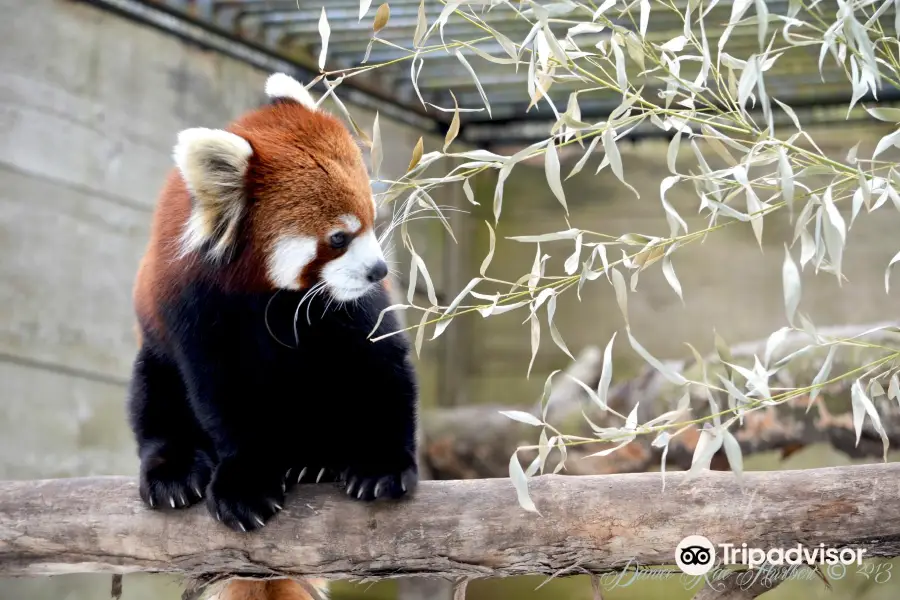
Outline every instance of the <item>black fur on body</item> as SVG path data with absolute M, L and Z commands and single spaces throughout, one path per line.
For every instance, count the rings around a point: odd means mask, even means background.
M 223 290 L 212 278 L 199 278 L 186 284 L 159 309 L 162 332 L 142 322 L 142 345 L 134 364 L 129 403 L 130 422 L 137 439 L 141 462 L 140 495 L 152 508 L 182 508 L 205 498 L 210 513 L 233 529 L 247 531 L 259 528 L 284 505 L 285 492 L 295 483 L 322 481 L 338 482 L 350 497 L 366 500 L 397 498 L 413 490 L 418 480 L 415 437 L 417 387 L 405 337 L 400 333 L 373 343 L 369 337 L 381 311 L 389 304 L 386 290 L 379 284 L 358 300 L 344 304 L 330 303 L 328 296 L 296 291 L 246 293 Z M 397 322 L 388 312 L 373 337 L 397 330 Z

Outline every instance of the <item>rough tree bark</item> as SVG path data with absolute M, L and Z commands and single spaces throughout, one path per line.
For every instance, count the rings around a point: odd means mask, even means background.
M 505 477 L 508 473 L 508 458 L 518 446 L 536 444 L 538 429 L 508 419 L 498 412 L 523 406 L 473 405 L 450 410 L 434 409 L 423 414 L 425 460 L 435 479 Z M 851 378 L 827 386 L 808 412 L 808 396 L 746 415 L 744 425 L 735 433 L 745 455 L 776 450 L 786 456 L 812 443 L 826 443 L 854 458 L 882 456 L 882 441 L 867 423 L 858 446 L 852 424 L 850 394 Z M 643 421 L 673 409 L 682 393 L 649 365 L 639 376 L 612 387 L 608 404 L 625 415 L 640 400 L 640 417 Z M 570 449 L 567 470 L 568 474 L 596 474 L 642 472 L 659 464 L 661 450 L 649 446 L 651 440 L 641 437 L 608 457 L 581 458 L 606 447 L 599 444 Z M 579 385 L 569 378 L 556 375 L 547 420 L 567 434 L 592 436 L 582 416 L 582 409 L 601 427 L 622 424 L 596 409 Z M 826 359 L 827 349 L 818 349 L 793 361 L 773 378 L 773 387 L 800 387 L 809 385 Z M 598 386 L 602 365 L 602 351 L 588 346 L 566 371 L 594 389 Z M 699 433 L 696 429 L 671 440 L 666 467 L 688 469 Z M 836 353 L 830 375 L 836 377 L 875 359 L 877 349 L 851 348 Z M 883 396 L 873 398 L 894 449 L 900 446 L 900 404 Z M 752 362 L 754 355 L 763 356 L 766 339 L 732 346 L 731 351 L 737 363 Z M 790 334 L 773 358 L 772 363 L 810 343 L 804 334 Z M 900 333 L 896 328 L 867 335 L 865 341 L 900 349 Z M 819 329 L 822 336 L 849 338 L 870 330 L 877 325 L 866 325 Z M 695 381 L 701 379 L 700 367 L 691 361 L 669 361 L 670 365 Z M 692 389 L 693 418 L 708 414 L 707 401 L 702 389 Z M 727 468 L 724 457 L 715 457 L 712 468 Z M 721 368 L 716 358 L 706 361 L 710 372 Z M 540 414 L 536 406 L 532 414 Z
M 746 473 L 741 488 L 731 473 L 707 472 L 685 484 L 686 473 L 668 473 L 664 494 L 660 474 L 592 476 L 543 476 L 531 480 L 532 496 L 542 516 L 519 509 L 510 481 L 502 479 L 423 483 L 415 498 L 397 503 L 372 505 L 350 501 L 330 485 L 306 485 L 290 496 L 283 512 L 263 530 L 252 535 L 234 533 L 212 519 L 201 506 L 182 511 L 150 511 L 141 505 L 134 480 L 127 478 L 92 478 L 43 481 L 0 482 L 0 576 L 45 575 L 80 572 L 126 573 L 131 571 L 178 572 L 199 578 L 213 574 L 277 576 L 315 575 L 330 578 L 380 578 L 408 576 L 479 577 L 531 574 L 598 573 L 636 563 L 647 566 L 673 563 L 675 547 L 685 535 L 704 534 L 715 543 L 744 543 L 764 549 L 798 544 L 865 547 L 868 556 L 899 556 L 900 548 L 900 463 L 810 470 Z

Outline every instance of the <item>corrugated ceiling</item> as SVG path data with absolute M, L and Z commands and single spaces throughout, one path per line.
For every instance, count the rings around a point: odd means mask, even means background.
M 379 2 L 375 1 L 361 20 L 359 0 L 91 0 L 203 43 L 211 37 L 218 39 L 218 48 L 238 55 L 251 53 L 271 61 L 281 61 L 308 79 L 319 73 L 316 63 L 320 50 L 319 18 L 324 4 L 331 31 L 325 70 L 330 71 L 359 67 L 373 36 L 373 22 Z M 346 79 L 339 89 L 344 99 L 372 106 L 422 128 L 445 129 L 452 115 L 423 105 L 414 89 L 410 73 L 412 40 L 417 26 L 420 0 L 390 0 L 390 21 L 377 35 L 383 42 L 373 43 L 367 64 L 391 63 L 369 73 Z M 486 111 L 462 113 L 462 138 L 484 146 L 494 142 L 525 142 L 544 137 L 554 116 L 544 102 L 529 111 L 526 87 L 527 67 L 494 64 L 478 56 L 472 49 L 460 48 L 475 70 L 491 104 L 491 117 Z M 846 76 L 831 57 L 825 58 L 824 78 L 818 73 L 819 46 L 791 49 L 766 75 L 767 93 L 796 108 L 805 121 L 842 121 L 852 92 Z M 484 106 L 474 80 L 455 55 L 441 50 L 419 54 L 424 61 L 417 83 L 424 102 L 452 108 L 451 89 L 462 107 L 478 109 Z M 532 24 L 505 3 L 492 7 L 464 4 L 461 9 L 479 17 L 519 44 L 528 34 Z M 453 14 L 444 28 L 445 41 L 478 41 L 478 49 L 496 56 L 507 56 L 500 45 L 462 15 Z M 661 44 L 683 32 L 683 23 L 674 12 L 653 1 L 648 38 Z M 620 96 L 607 90 L 580 95 L 582 121 L 601 120 L 620 104 Z M 725 51 L 739 59 L 758 52 L 757 26 L 751 22 L 734 30 Z M 710 46 L 714 47 L 731 13 L 732 1 L 722 0 L 705 19 Z M 549 94 L 561 112 L 576 84 L 562 82 L 553 85 Z M 439 0 L 425 0 L 426 22 L 433 25 L 446 4 Z M 606 31 L 577 37 L 579 47 L 589 49 L 610 34 Z M 550 21 L 551 28 L 561 40 L 572 25 L 564 15 Z M 655 96 L 657 80 L 638 81 L 638 72 L 629 73 L 632 85 L 644 86 L 644 95 Z M 788 0 L 767 0 L 771 15 L 785 15 L 788 9 Z M 878 95 L 881 102 L 900 101 L 899 91 L 891 87 Z M 634 30 L 635 22 L 625 17 L 616 23 Z M 820 2 L 817 10 L 834 10 L 833 2 Z M 893 28 L 893 8 L 881 18 Z M 436 31 L 425 46 L 440 40 Z M 781 22 L 771 21 L 770 32 L 781 26 Z M 675 6 L 682 6 L 687 0 L 673 0 Z M 830 105 L 834 110 L 819 110 Z

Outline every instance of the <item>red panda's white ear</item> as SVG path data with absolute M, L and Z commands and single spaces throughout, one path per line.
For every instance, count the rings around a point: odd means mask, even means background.
M 173 153 L 174 160 L 193 198 L 191 215 L 183 237 L 185 251 L 195 250 L 205 246 L 215 258 L 220 258 L 231 248 L 236 240 L 238 226 L 246 205 L 245 176 L 253 150 L 249 143 L 240 136 L 221 130 L 201 128 L 192 128 L 180 132 Z
M 298 102 L 311 110 L 317 110 L 316 103 L 306 88 L 298 81 L 284 73 L 275 73 L 268 78 L 265 87 L 265 92 L 268 97 L 273 99 L 278 98 L 288 98 Z

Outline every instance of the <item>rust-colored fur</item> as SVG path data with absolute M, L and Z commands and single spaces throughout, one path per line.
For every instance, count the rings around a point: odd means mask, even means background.
M 277 579 L 264 581 L 235 579 L 226 583 L 224 587 L 209 600 L 320 600 L 312 595 L 304 585 L 297 581 L 289 579 Z M 317 587 L 324 585 L 323 580 L 307 580 L 309 585 Z
M 237 242 L 242 248 L 233 262 L 219 269 L 222 287 L 244 291 L 264 291 L 274 289 L 266 274 L 265 256 L 280 235 L 308 235 L 323 240 L 330 229 L 342 226 L 338 217 L 348 214 L 356 215 L 361 225 L 358 235 L 373 228 L 375 212 L 368 178 L 359 148 L 341 122 L 327 113 L 310 110 L 298 102 L 286 101 L 264 106 L 245 114 L 225 129 L 249 141 L 253 150 L 245 180 L 248 199 L 247 214 L 241 225 Z M 139 268 L 134 297 L 137 313 L 147 327 L 158 328 L 158 316 L 154 311 L 180 283 L 192 276 L 197 266 L 197 256 L 180 257 L 181 239 L 192 208 L 191 195 L 178 169 L 173 169 L 166 180 L 155 212 L 148 246 Z M 322 266 L 341 253 L 321 242 L 315 259 L 302 273 L 301 288 L 310 287 Z

